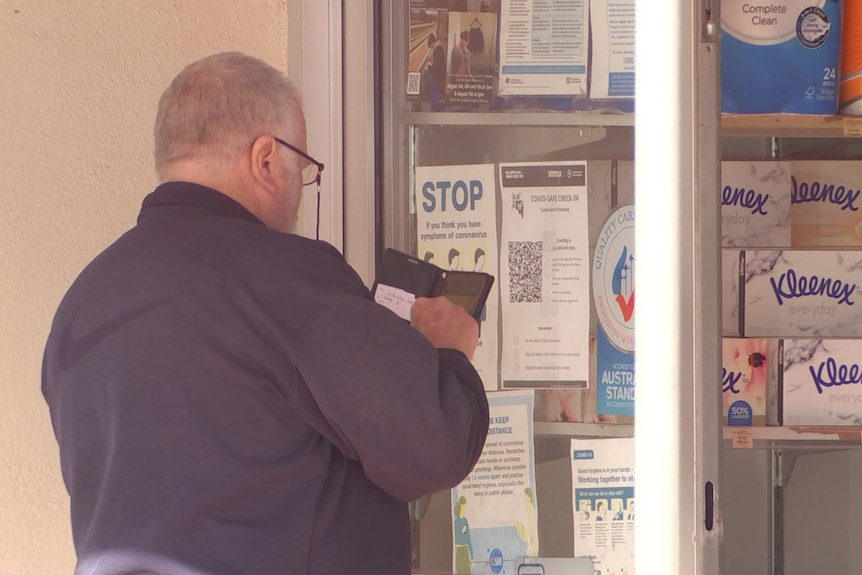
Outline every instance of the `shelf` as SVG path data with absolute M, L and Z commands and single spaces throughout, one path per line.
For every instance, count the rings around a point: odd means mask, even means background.
M 856 427 L 767 427 L 725 427 L 723 431 L 724 446 L 728 447 L 747 448 L 763 448 L 805 450 L 826 450 L 849 449 L 862 447 L 862 428 Z M 749 433 L 752 441 L 750 446 L 746 445 L 744 438 L 736 435 Z
M 507 112 L 413 112 L 403 113 L 402 120 L 405 124 L 419 125 L 462 126 L 587 126 L 612 127 L 616 126 L 629 127 L 634 126 L 634 115 L 621 113 L 617 114 L 604 114 L 596 112 L 560 112 L 556 111 L 536 112 L 507 111 Z
M 732 137 L 766 137 L 770 136 L 781 137 L 811 137 L 832 138 L 857 137 L 862 136 L 862 118 L 835 116 L 818 116 L 787 114 L 761 115 L 738 115 L 722 114 L 722 135 Z
M 790 427 L 767 426 L 763 427 L 723 427 L 723 446 L 741 449 L 780 449 L 810 451 L 814 450 L 825 451 L 860 448 L 862 444 L 862 427 Z M 534 422 L 534 434 L 536 438 L 536 460 L 539 462 L 569 457 L 570 439 L 633 437 L 634 425 L 555 422 Z
M 571 439 L 633 437 L 634 425 L 577 423 L 569 422 L 533 422 L 533 429 L 535 437 L 535 461 L 539 463 L 559 459 L 570 459 Z
M 568 438 L 601 438 L 624 437 L 633 437 L 634 425 L 577 423 L 569 422 L 533 422 L 535 436 L 560 436 Z
M 403 114 L 401 120 L 406 124 L 435 126 L 579 126 L 634 127 L 634 114 L 589 112 L 563 112 L 507 111 L 503 112 L 409 112 Z M 862 118 L 856 117 L 783 114 L 763 115 L 740 115 L 722 114 L 722 135 L 730 137 L 784 137 L 831 138 L 862 137 Z

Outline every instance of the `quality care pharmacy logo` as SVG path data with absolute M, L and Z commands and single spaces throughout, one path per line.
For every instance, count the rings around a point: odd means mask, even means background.
M 617 208 L 607 219 L 598 239 L 592 263 L 592 276 L 593 298 L 600 325 L 609 341 L 619 350 L 628 353 L 634 353 L 635 262 L 634 249 L 634 233 L 635 217 L 634 206 L 628 205 Z

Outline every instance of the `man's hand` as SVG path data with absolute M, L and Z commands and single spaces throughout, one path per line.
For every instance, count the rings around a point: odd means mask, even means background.
M 478 322 L 460 306 L 441 296 L 433 298 L 416 298 L 411 310 L 411 324 L 419 331 L 437 348 L 448 348 L 460 351 L 472 360 L 478 343 L 479 329 Z

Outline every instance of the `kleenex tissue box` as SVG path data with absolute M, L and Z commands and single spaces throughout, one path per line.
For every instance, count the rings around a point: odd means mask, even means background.
M 748 250 L 743 252 L 745 276 L 742 283 L 743 317 L 743 335 L 747 337 L 824 337 L 862 337 L 862 251 Z
M 791 162 L 767 161 L 723 161 L 721 167 L 722 245 L 726 247 L 746 247 L 751 248 L 780 247 L 791 247 Z
M 722 336 L 741 336 L 739 287 L 741 250 L 723 249 L 722 254 L 721 274 L 722 280 Z
M 862 341 L 857 340 L 827 339 L 784 339 L 783 344 L 783 364 L 782 373 L 783 425 L 805 425 L 862 426 L 862 353 Z
M 777 365 L 772 365 L 772 359 L 769 355 L 769 341 L 777 341 L 758 338 L 724 338 L 722 344 L 722 408 L 723 424 L 731 426 L 761 426 L 766 423 L 767 405 L 767 387 L 769 374 L 776 371 Z
M 793 247 L 810 247 L 819 246 L 836 248 L 862 246 L 862 182 L 862 161 L 794 161 L 791 168 L 792 186 L 791 229 Z

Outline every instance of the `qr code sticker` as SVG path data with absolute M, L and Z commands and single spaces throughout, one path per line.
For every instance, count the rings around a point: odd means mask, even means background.
M 514 303 L 523 302 L 542 302 L 542 262 L 543 242 L 515 241 L 509 241 L 508 248 L 509 283 L 510 302 Z
M 407 95 L 420 95 L 420 82 L 421 74 L 418 72 L 408 72 L 407 91 Z

